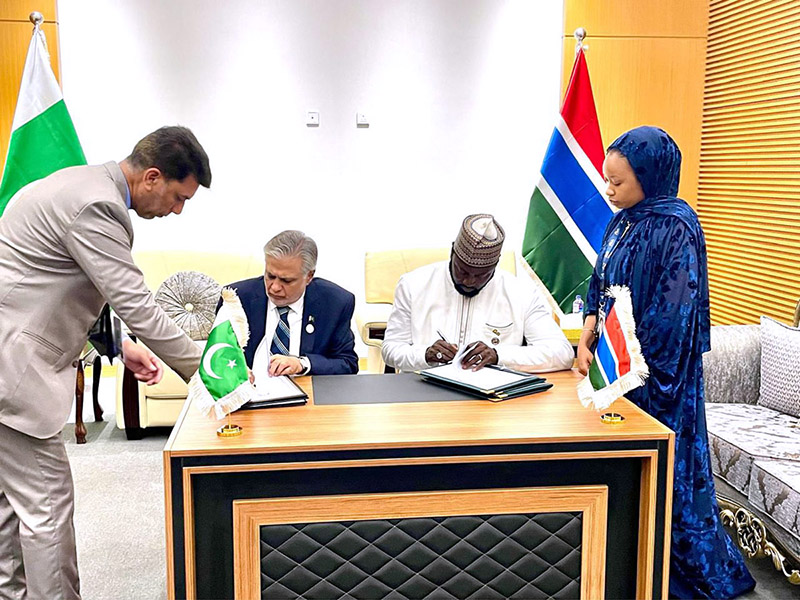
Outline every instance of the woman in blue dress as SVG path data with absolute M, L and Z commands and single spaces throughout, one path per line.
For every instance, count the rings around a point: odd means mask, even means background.
M 702 354 L 710 349 L 710 325 L 705 239 L 696 212 L 677 196 L 681 159 L 680 149 L 665 131 L 652 127 L 640 127 L 623 134 L 608 149 L 603 167 L 609 202 L 619 209 L 608 225 L 592 277 L 586 304 L 584 329 L 578 349 L 578 367 L 585 375 L 591 362 L 597 314 L 604 309 L 604 290 L 611 285 L 624 285 L 630 288 L 637 334 L 650 374 L 645 384 L 625 396 L 676 433 L 669 595 L 679 598 L 732 598 L 752 589 L 756 583 L 746 568 L 741 554 L 721 526 L 710 464 L 704 405 Z

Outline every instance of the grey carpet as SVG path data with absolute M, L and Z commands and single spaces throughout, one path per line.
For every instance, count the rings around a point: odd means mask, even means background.
M 162 450 L 169 435 L 162 430 L 139 441 L 128 442 L 123 431 L 117 429 L 113 422 L 95 423 L 87 423 L 87 444 L 76 445 L 70 424 L 65 429 L 66 445 L 72 468 L 76 492 L 75 523 L 82 596 L 86 599 L 166 599 L 166 568 Z

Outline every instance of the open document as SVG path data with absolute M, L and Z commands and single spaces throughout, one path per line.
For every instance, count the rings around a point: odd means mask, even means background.
M 254 364 L 255 389 L 257 394 L 241 409 L 300 405 L 305 404 L 308 396 L 294 381 L 290 376 L 284 375 L 272 377 L 268 375 L 269 366 L 268 364 L 261 370 Z
M 262 408 L 284 406 L 301 405 L 306 403 L 307 399 L 307 394 L 288 376 L 284 375 L 275 377 L 267 377 L 257 381 L 256 386 L 256 395 L 248 402 L 241 409 Z

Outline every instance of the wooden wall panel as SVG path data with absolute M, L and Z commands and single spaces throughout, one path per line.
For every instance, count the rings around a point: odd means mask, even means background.
M 565 0 L 562 96 L 566 87 L 574 58 L 574 29 L 584 27 L 588 34 L 585 43 L 589 48 L 586 54 L 603 141 L 606 146 L 623 132 L 638 125 L 657 125 L 668 131 L 680 146 L 683 157 L 679 195 L 695 207 L 697 194 L 708 3 L 704 0 L 614 0 Z
M 763 314 L 791 323 L 795 304 L 800 296 L 800 198 L 800 76 L 796 65 L 800 64 L 800 5 L 794 0 L 750 1 L 711 0 L 700 165 L 698 209 L 708 242 L 712 320 L 713 324 L 756 323 Z
M 24 21 L 29 23 L 28 16 L 32 11 L 38 11 L 43 14 L 45 21 L 55 23 L 57 20 L 57 4 L 56 0 L 3 0 L 0 3 L 0 20 Z
M 667 130 L 681 148 L 683 159 L 679 195 L 695 206 L 696 198 L 700 143 L 700 130 L 702 114 L 703 74 L 705 40 L 700 38 L 620 37 L 590 38 L 585 43 L 590 47 L 586 54 L 603 142 L 606 146 L 624 131 L 640 125 L 655 125 Z M 565 38 L 563 53 L 564 68 L 562 97 L 571 71 L 575 45 L 574 38 Z
M 4 165 L 9 142 L 11 128 L 24 64 L 33 28 L 28 16 L 36 9 L 46 18 L 43 30 L 46 36 L 52 65 L 56 78 L 60 81 L 56 0 L 1 0 L 0 5 L 0 174 Z
M 595 0 L 565 0 L 565 31 L 571 35 L 577 27 L 584 27 L 594 36 L 617 36 L 621 35 L 639 37 L 696 37 L 705 38 L 708 4 L 702 0 Z

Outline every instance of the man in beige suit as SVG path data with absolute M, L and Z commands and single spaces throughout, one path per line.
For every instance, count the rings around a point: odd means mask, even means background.
M 184 127 L 164 127 L 143 138 L 123 162 L 64 169 L 21 190 L 0 220 L 0 598 L 80 598 L 73 520 L 73 484 L 61 433 L 72 404 L 76 361 L 87 340 L 87 333 L 107 301 L 132 332 L 187 381 L 199 365 L 200 350 L 156 304 L 131 256 L 133 231 L 128 209 L 147 219 L 180 212 L 199 186 L 210 187 L 211 175 L 207 155 L 192 133 Z M 141 382 L 154 383 L 160 380 L 164 366 L 147 350 L 127 340 L 123 342 L 123 360 Z

